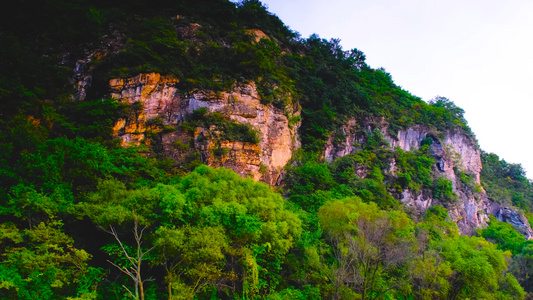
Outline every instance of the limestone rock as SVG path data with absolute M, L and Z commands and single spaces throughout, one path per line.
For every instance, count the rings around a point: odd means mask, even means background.
M 146 121 L 159 117 L 169 119 L 172 115 L 173 111 L 177 109 L 175 106 L 178 99 L 178 90 L 175 85 L 180 81 L 172 76 L 162 76 L 157 73 L 149 73 L 147 74 L 140 74 L 136 77 L 125 79 L 111 79 L 109 83 L 112 97 L 116 98 L 131 104 L 136 103 L 140 105 L 134 107 L 133 115 L 127 119 L 122 119 L 117 122 L 114 127 L 115 135 L 122 139 L 123 145 L 130 144 L 139 145 L 145 138 L 146 127 L 145 125 Z
M 199 107 L 205 107 L 212 111 L 221 112 L 236 121 L 243 124 L 248 123 L 260 132 L 260 142 L 257 148 L 248 150 L 246 166 L 235 166 L 235 162 L 242 161 L 243 157 L 235 154 L 231 151 L 229 155 L 234 158 L 221 165 L 231 168 L 241 175 L 248 175 L 272 185 L 276 184 L 283 169 L 290 159 L 294 150 L 299 147 L 299 139 L 297 135 L 298 123 L 290 129 L 287 116 L 284 111 L 270 105 L 266 106 L 260 103 L 260 98 L 254 83 L 239 87 L 233 91 L 221 93 L 214 99 L 204 92 L 198 92 L 191 96 L 187 110 L 188 114 Z M 257 153 L 258 159 L 251 157 L 253 150 Z M 297 110 L 294 114 L 300 114 Z
M 110 31 L 108 35 L 103 36 L 101 42 L 96 48 L 89 50 L 85 49 L 85 54 L 83 58 L 73 59 L 71 53 L 64 53 L 61 64 L 73 69 L 73 73 L 70 79 L 71 82 L 75 88 L 73 98 L 77 100 L 84 100 L 87 96 L 87 91 L 91 88 L 93 77 L 92 73 L 94 66 L 92 63 L 101 59 L 111 53 L 117 53 L 125 47 L 125 38 L 121 32 L 110 25 Z
M 196 23 L 192 23 L 185 27 L 181 27 L 177 29 L 178 33 L 180 34 L 182 38 L 189 39 L 194 38 L 198 30 L 201 29 L 202 26 L 200 24 Z M 180 19 L 180 18 L 179 14 L 177 18 Z
M 454 191 L 459 196 L 459 203 L 449 208 L 448 212 L 452 220 L 456 222 L 462 234 L 474 234 L 476 229 L 487 226 L 489 215 L 496 216 L 500 219 L 511 224 L 528 238 L 533 238 L 533 231 L 524 216 L 510 208 L 502 207 L 497 203 L 489 199 L 484 190 L 476 194 L 462 186 L 455 173 L 455 169 L 462 171 L 472 176 L 476 184 L 480 184 L 480 175 L 482 167 L 479 149 L 474 140 L 458 131 L 454 131 L 437 134 L 428 126 L 416 125 L 404 130 L 399 131 L 396 136 L 389 136 L 387 121 L 382 118 L 375 118 L 357 122 L 354 118 L 346 123 L 341 129 L 344 134 L 344 140 L 333 142 L 332 138 L 326 143 L 325 152 L 325 159 L 331 161 L 339 157 L 354 153 L 363 149 L 359 146 L 365 142 L 363 131 L 370 132 L 376 128 L 381 131 L 391 148 L 398 147 L 405 151 L 419 150 L 423 139 L 431 139 L 430 151 L 437 163 L 434 170 L 444 176 L 452 182 Z M 424 211 L 432 205 L 442 204 L 438 199 L 433 199 L 433 195 L 425 195 L 421 192 L 413 195 L 410 191 L 406 190 L 396 196 L 404 205 L 412 207 L 419 211 Z M 389 174 L 395 174 L 395 162 L 391 161 Z M 364 178 L 366 174 L 357 169 L 359 177 Z
M 523 234 L 528 239 L 533 239 L 533 232 L 526 217 L 518 212 L 517 210 L 509 208 L 501 208 L 495 216 L 500 221 L 506 222 L 512 224 L 515 229 L 519 232 Z
M 255 84 L 240 86 L 231 91 L 223 92 L 197 91 L 191 95 L 183 96 L 177 88 L 178 79 L 171 76 L 165 76 L 155 73 L 148 73 L 125 79 L 112 79 L 109 83 L 112 96 L 140 108 L 127 119 L 118 120 L 114 128 L 115 135 L 121 139 L 124 145 L 131 143 L 138 145 L 146 139 L 147 123 L 158 118 L 166 126 L 177 126 L 185 120 L 193 111 L 203 107 L 212 112 L 219 112 L 239 123 L 248 124 L 260 132 L 260 143 L 257 145 L 235 141 L 217 140 L 209 128 L 195 131 L 193 139 L 196 150 L 200 150 L 202 161 L 210 165 L 230 168 L 241 175 L 246 176 L 274 185 L 278 182 L 282 170 L 292 156 L 293 151 L 300 146 L 297 134 L 299 124 L 289 127 L 288 118 L 283 110 L 261 103 Z M 185 133 L 170 132 L 162 135 L 161 139 L 162 147 L 170 158 L 181 159 L 190 140 Z M 183 149 L 176 151 L 176 143 Z M 298 115 L 300 111 L 295 111 L 293 115 Z
M 358 134 L 357 130 L 360 126 L 355 119 L 351 119 L 340 129 L 346 138 L 342 141 L 335 141 L 335 143 L 331 137 L 327 142 L 325 148 L 324 156 L 327 161 L 332 161 L 337 158 L 342 157 L 349 154 L 352 154 L 363 149 L 359 147 L 364 141 L 362 134 Z

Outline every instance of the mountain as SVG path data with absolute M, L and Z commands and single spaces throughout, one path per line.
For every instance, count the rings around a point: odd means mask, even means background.
M 0 295 L 4 298 L 89 299 L 132 297 L 136 299 L 266 298 L 271 299 L 374 299 L 524 299 L 533 289 L 528 273 L 531 257 L 533 190 L 520 165 L 508 164 L 496 155 L 482 152 L 463 115 L 464 111 L 447 98 L 438 97 L 428 103 L 396 86 L 385 69 L 373 69 L 365 63 L 365 55 L 357 49 L 343 50 L 339 40 L 325 40 L 315 35 L 303 39 L 256 0 L 236 4 L 221 0 L 191 1 L 45 1 L 21 1 L 13 11 L 3 12 L 0 34 L 0 127 L 1 249 Z

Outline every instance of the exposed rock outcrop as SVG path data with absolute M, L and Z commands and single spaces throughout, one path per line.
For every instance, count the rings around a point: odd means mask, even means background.
M 490 200 L 483 189 L 478 193 L 473 192 L 470 188 L 464 186 L 456 174 L 457 170 L 472 176 L 474 183 L 479 185 L 482 166 L 479 148 L 473 139 L 457 131 L 438 133 L 426 126 L 416 125 L 404 130 L 399 131 L 396 136 L 392 136 L 388 133 L 386 120 L 382 118 L 375 118 L 359 123 L 354 119 L 347 122 L 341 129 L 345 139 L 333 141 L 333 137 L 327 142 L 325 150 L 325 159 L 331 161 L 339 157 L 354 153 L 362 149 L 360 145 L 364 144 L 366 135 L 377 128 L 388 142 L 391 148 L 398 147 L 405 151 L 418 150 L 424 141 L 430 144 L 430 150 L 437 163 L 434 167 L 434 172 L 440 176 L 444 176 L 452 182 L 454 191 L 458 196 L 460 203 L 450 206 L 448 212 L 452 220 L 456 222 L 462 234 L 473 234 L 477 228 L 486 227 L 490 215 L 496 216 L 499 220 L 510 223 L 528 238 L 533 238 L 533 232 L 526 218 L 515 210 L 508 207 L 503 207 L 495 201 Z M 423 193 L 413 193 L 406 189 L 399 197 L 404 204 L 415 208 L 421 212 L 432 205 L 441 204 L 438 199 L 434 199 L 431 194 Z M 395 170 L 394 160 L 388 173 L 393 174 Z
M 130 104 L 131 114 L 128 118 L 120 119 L 114 126 L 115 135 L 122 140 L 123 145 L 144 143 L 148 145 L 153 141 L 147 138 L 147 133 L 158 133 L 162 151 L 166 155 L 179 161 L 192 152 L 200 153 L 199 160 L 210 165 L 230 168 L 244 177 L 248 176 L 272 185 L 279 184 L 283 169 L 299 146 L 297 131 L 300 124 L 289 125 L 287 110 L 297 116 L 299 112 L 288 108 L 284 111 L 269 105 L 262 105 L 254 83 L 236 87 L 231 91 L 222 92 L 200 91 L 185 95 L 178 90 L 178 78 L 152 73 L 125 79 L 113 79 L 109 81 L 110 95 Z M 449 215 L 458 225 L 462 233 L 469 234 L 486 225 L 490 215 L 510 223 L 527 237 L 532 239 L 533 231 L 524 216 L 509 207 L 503 207 L 488 198 L 485 192 L 475 193 L 465 188 L 456 175 L 457 169 L 471 175 L 475 184 L 480 184 L 481 161 L 479 149 L 474 140 L 458 131 L 439 133 L 426 126 L 418 125 L 400 131 L 393 137 L 389 133 L 385 118 L 373 118 L 360 123 L 353 118 L 341 128 L 342 138 L 330 139 L 325 146 L 325 159 L 330 161 L 361 150 L 368 133 L 378 129 L 392 148 L 398 147 L 406 151 L 418 150 L 423 142 L 429 142 L 431 152 L 436 161 L 434 171 L 449 179 L 460 200 L 457 205 L 449 207 Z M 179 125 L 194 111 L 203 107 L 212 112 L 219 112 L 240 124 L 249 124 L 259 132 L 260 142 L 256 144 L 233 140 L 216 140 L 211 128 L 197 128 L 192 136 L 180 130 Z M 406 190 L 398 196 L 403 203 L 421 211 L 432 205 L 441 203 L 430 194 Z M 79 88 L 79 94 L 82 99 L 85 87 L 83 76 Z M 164 128 L 153 125 L 153 120 L 158 120 Z M 394 162 L 392 162 L 389 174 L 394 174 Z M 79 74 L 85 74 L 86 70 L 80 67 Z
M 270 40 L 270 37 L 262 31 L 258 29 L 250 29 L 246 31 L 248 32 L 247 33 L 253 36 L 255 42 L 259 42 L 261 39 L 265 39 Z
M 467 188 L 462 186 L 456 175 L 456 169 L 471 175 L 475 184 L 480 184 L 481 160 L 480 155 L 480 151 L 473 139 L 457 131 L 447 132 L 439 139 L 435 133 L 428 127 L 418 125 L 398 132 L 397 138 L 387 137 L 392 147 L 398 147 L 406 151 L 418 150 L 423 140 L 431 139 L 430 150 L 437 163 L 434 169 L 452 182 L 454 191 L 459 196 L 459 204 L 449 207 L 449 215 L 457 224 L 462 233 L 467 234 L 473 234 L 476 228 L 480 228 L 486 226 L 489 219 L 488 215 L 496 213 L 497 209 L 492 201 L 488 199 L 484 191 L 480 193 L 475 193 Z M 421 194 L 414 197 L 405 197 L 402 199 L 406 204 L 425 209 L 432 203 L 439 204 L 438 200 L 429 195 L 424 199 L 419 199 L 424 196 Z
M 502 221 L 510 223 L 528 239 L 533 238 L 533 232 L 526 218 L 517 211 L 508 207 L 503 207 L 498 203 L 489 199 L 486 193 L 481 187 L 481 193 L 475 193 L 460 184 L 460 180 L 456 175 L 455 168 L 472 176 L 474 183 L 480 184 L 480 176 L 482 165 L 480 156 L 481 152 L 473 139 L 457 131 L 447 132 L 441 142 L 428 127 L 421 126 L 415 126 L 398 133 L 397 139 L 387 138 L 393 147 L 397 146 L 405 150 L 415 150 L 419 148 L 422 141 L 427 138 L 432 138 L 431 151 L 437 161 L 436 169 L 451 181 L 455 192 L 459 197 L 459 203 L 449 208 L 448 212 L 452 220 L 456 221 L 461 233 L 470 235 L 474 234 L 476 229 L 487 226 L 490 214 Z M 439 203 L 430 197 L 424 198 L 421 194 L 401 199 L 409 205 L 425 209 L 433 203 Z
M 93 62 L 100 60 L 111 53 L 117 53 L 125 47 L 125 39 L 122 33 L 111 26 L 109 27 L 109 34 L 102 37 L 99 45 L 95 48 L 85 50 L 85 54 L 83 58 L 73 59 L 71 53 L 64 53 L 61 64 L 73 69 L 73 73 L 70 79 L 75 89 L 73 96 L 74 99 L 83 100 L 87 97 L 87 92 L 91 87 L 93 79 L 93 71 L 94 67 Z
M 297 131 L 299 124 L 290 127 L 285 111 L 269 105 L 262 105 L 254 83 L 237 87 L 233 91 L 216 93 L 207 91 L 198 91 L 184 97 L 177 88 L 178 79 L 171 76 L 165 76 L 155 73 L 149 73 L 126 79 L 114 79 L 110 81 L 111 96 L 126 101 L 138 109 L 129 118 L 119 120 L 114 128 L 116 136 L 122 139 L 123 144 L 146 142 L 147 125 L 150 121 L 158 118 L 166 126 L 173 126 L 179 132 L 178 125 L 185 120 L 194 110 L 204 107 L 213 112 L 219 112 L 241 124 L 249 124 L 259 132 L 260 141 L 258 145 L 236 141 L 216 141 L 204 138 L 211 133 L 209 128 L 200 128 L 194 132 L 194 148 L 201 152 L 202 161 L 213 166 L 221 166 L 230 168 L 243 176 L 248 176 L 272 185 L 276 184 L 283 168 L 290 159 L 294 150 L 300 146 Z M 190 137 L 174 130 L 164 133 L 161 140 L 165 151 L 169 157 L 180 158 L 180 150 L 174 146 L 179 139 L 182 144 L 190 142 Z M 215 149 L 225 149 L 221 153 L 213 154 Z M 299 111 L 292 112 L 297 115 Z
M 518 212 L 519 211 L 509 208 L 505 207 L 500 209 L 498 212 L 494 214 L 499 221 L 506 222 L 512 224 L 515 229 L 519 232 L 523 234 L 528 239 L 533 239 L 533 232 L 526 217 Z
M 179 80 L 171 76 L 162 76 L 157 73 L 150 73 L 148 74 L 140 74 L 136 77 L 125 79 L 114 79 L 110 80 L 109 84 L 111 91 L 111 97 L 125 101 L 132 105 L 132 115 L 128 118 L 119 120 L 114 127 L 115 135 L 121 138 L 123 145 L 131 144 L 138 145 L 145 139 L 146 125 L 146 121 L 160 116 L 169 124 L 176 124 L 180 117 L 178 103 L 179 105 L 179 92 L 176 86 Z

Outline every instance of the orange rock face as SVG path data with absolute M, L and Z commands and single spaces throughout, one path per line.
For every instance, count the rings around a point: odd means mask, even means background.
M 259 42 L 262 38 L 270 40 L 270 37 L 267 35 L 262 31 L 258 29 L 250 29 L 246 31 L 246 32 L 254 37 L 255 41 L 255 42 Z
M 199 150 L 201 160 L 208 165 L 231 168 L 243 177 L 249 176 L 272 185 L 277 183 L 282 170 L 292 156 L 293 151 L 299 146 L 297 131 L 299 124 L 289 127 L 288 118 L 285 111 L 269 105 L 262 105 L 254 83 L 238 87 L 231 91 L 225 92 L 199 91 L 193 94 L 185 96 L 177 89 L 178 79 L 171 76 L 165 76 L 155 73 L 148 73 L 125 79 L 112 79 L 109 83 L 112 97 L 117 98 L 130 104 L 132 113 L 129 117 L 118 121 L 114 127 L 115 136 L 119 137 L 124 145 L 136 145 L 150 143 L 148 136 L 160 132 L 160 143 L 166 155 L 179 161 Z M 203 107 L 207 108 L 210 112 L 219 112 L 234 121 L 243 124 L 249 124 L 259 132 L 260 142 L 256 144 L 224 140 L 211 128 L 198 128 L 190 135 L 180 131 L 180 126 L 193 111 Z

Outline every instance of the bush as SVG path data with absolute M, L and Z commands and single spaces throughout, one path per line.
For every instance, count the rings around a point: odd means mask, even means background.
M 194 128 L 201 127 L 208 129 L 210 132 L 211 137 L 220 140 L 237 141 L 246 142 L 254 144 L 259 144 L 260 140 L 260 132 L 254 128 L 249 124 L 241 124 L 218 112 L 209 112 L 207 108 L 201 108 L 192 112 L 190 123 L 181 125 L 190 133 L 194 132 Z M 214 126 L 214 130 L 209 129 Z
M 434 181 L 433 188 L 433 196 L 446 204 L 453 204 L 457 203 L 458 199 L 458 198 L 457 194 L 453 191 L 453 186 L 452 182 L 448 179 L 444 177 L 439 177 Z

